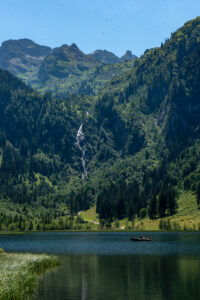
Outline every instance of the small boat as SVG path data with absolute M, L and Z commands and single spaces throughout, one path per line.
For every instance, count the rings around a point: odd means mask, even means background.
M 133 241 L 137 241 L 141 242 L 146 241 L 152 241 L 150 237 L 143 237 L 137 238 L 131 237 L 133 238 L 129 238 Z

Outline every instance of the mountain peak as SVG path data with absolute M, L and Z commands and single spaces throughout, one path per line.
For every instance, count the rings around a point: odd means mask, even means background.
M 137 57 L 136 56 L 132 54 L 133 53 L 129 50 L 127 50 L 124 55 L 119 59 L 122 61 L 128 61 L 133 59 Z
M 2 41 L 2 45 L 0 46 L 5 46 L 17 44 L 18 45 L 24 46 L 31 45 L 37 45 L 36 43 L 29 39 L 25 38 L 21 39 L 10 39 L 3 42 Z
M 13 49 L 11 48 L 15 47 L 15 49 L 19 49 L 25 51 L 34 51 L 40 49 L 41 52 L 41 48 L 44 52 L 48 52 L 52 50 L 51 49 L 50 47 L 40 45 L 33 41 L 27 38 L 22 38 L 24 39 L 10 39 L 3 42 L 2 43 L 1 48 Z
M 70 47 L 76 49 L 80 50 L 76 44 L 74 43 L 72 43 Z
M 104 49 L 105 50 L 96 50 L 93 52 L 87 55 L 94 57 L 97 60 L 103 63 L 108 64 L 116 63 L 120 62 L 120 59 L 113 53 Z
M 105 50 L 97 50 L 87 55 L 92 56 L 97 60 L 103 63 L 108 64 L 119 63 L 123 61 L 129 61 L 135 58 L 136 58 L 136 56 L 132 54 L 133 53 L 129 50 L 127 50 L 125 54 L 120 58 L 113 53 L 104 49 Z
M 15 75 L 23 73 L 23 77 L 26 73 L 30 75 L 30 69 L 31 71 L 31 77 L 34 79 L 38 71 L 39 66 L 41 62 L 52 50 L 51 48 L 46 46 L 42 46 L 29 39 L 25 38 L 23 39 L 13 40 L 11 39 L 3 42 L 0 48 L 0 67 L 8 70 Z

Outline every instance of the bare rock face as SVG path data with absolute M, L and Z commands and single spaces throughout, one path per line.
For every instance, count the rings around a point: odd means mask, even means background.
M 114 54 L 113 53 L 106 50 L 97 50 L 89 54 L 88 55 L 95 58 L 96 59 L 101 62 L 107 64 L 119 63 L 120 61 L 119 57 L 118 57 Z
M 120 61 L 129 61 L 137 58 L 138 57 L 133 54 L 132 53 L 130 50 L 127 50 L 125 54 L 120 58 Z
M 92 56 L 97 59 L 97 60 L 103 62 L 101 63 L 110 64 L 119 63 L 123 61 L 129 61 L 133 59 L 138 58 L 136 56 L 132 54 L 133 53 L 129 50 L 127 50 L 125 54 L 120 58 L 118 57 L 113 53 L 106 50 L 97 50 L 89 54 L 89 56 Z
M 36 78 L 41 63 L 48 54 L 52 51 L 50 47 L 40 45 L 28 39 L 21 39 L 17 40 L 8 40 L 2 43 L 0 50 L 0 67 L 9 71 L 13 74 L 25 79 L 27 75 L 31 78 Z
M 86 54 L 79 49 L 77 45 L 73 43 L 70 45 L 65 44 L 59 47 L 52 49 L 46 46 L 42 46 L 29 39 L 20 39 L 16 40 L 8 40 L 2 43 L 0 47 L 0 68 L 7 70 L 33 88 L 39 90 L 42 94 L 46 91 L 50 91 L 55 95 L 87 94 L 88 95 L 94 94 L 103 89 L 106 82 L 116 76 L 118 76 L 130 68 L 127 64 L 119 65 L 123 61 L 114 54 L 106 50 L 97 50 L 90 54 Z M 132 57 L 130 53 L 126 56 L 126 62 Z

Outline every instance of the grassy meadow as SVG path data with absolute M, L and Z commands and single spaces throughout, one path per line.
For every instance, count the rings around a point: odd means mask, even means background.
M 0 249 L 0 266 L 1 264 L 0 273 L 0 299 L 2 300 L 21 299 L 25 299 L 27 295 L 28 295 L 33 291 L 36 286 L 37 280 L 37 275 L 43 271 L 47 268 L 52 267 L 58 264 L 58 260 L 56 257 L 43 254 L 28 254 L 6 253 L 2 250 L 4 249 Z
M 87 210 L 80 211 L 75 215 L 65 215 L 68 210 L 66 206 L 60 207 L 60 216 L 53 219 L 44 219 L 32 218 L 31 221 L 24 215 L 21 220 L 15 217 L 16 207 L 13 208 L 13 211 L 2 204 L 2 212 L 4 208 L 5 216 L 12 216 L 12 220 L 8 217 L 1 220 L 5 222 L 1 226 L 0 234 L 11 234 L 15 233 L 22 234 L 30 232 L 43 231 L 58 231 L 62 230 L 67 231 L 100 231 L 109 230 L 116 231 L 114 230 L 125 231 L 159 231 L 157 230 L 166 231 L 200 231 L 200 210 L 197 203 L 195 194 L 189 191 L 180 191 L 177 200 L 178 207 L 174 215 L 169 215 L 166 210 L 166 216 L 162 218 L 157 217 L 153 219 L 148 218 L 148 212 L 146 209 L 146 216 L 142 218 L 138 216 L 131 220 L 127 218 L 120 219 L 112 219 L 112 221 L 104 220 L 100 220 L 99 216 L 96 212 L 96 206 L 91 207 Z M 28 214 L 33 217 L 30 213 L 32 212 L 28 208 Z M 9 225 L 6 221 L 12 222 Z
M 171 216 L 167 216 L 164 218 L 157 218 L 153 220 L 148 217 L 143 219 L 137 218 L 135 220 L 131 221 L 127 218 L 120 220 L 116 220 L 109 225 L 112 226 L 108 229 L 117 230 L 152 231 L 156 231 L 160 230 L 167 231 L 200 231 L 200 210 L 198 207 L 195 195 L 190 192 L 182 192 L 179 196 L 177 200 L 178 208 L 175 214 Z M 100 225 L 95 224 L 99 222 L 98 215 L 96 212 L 96 208 L 95 206 L 87 210 L 80 212 L 80 216 L 86 221 L 94 228 L 100 228 Z M 168 228 L 165 228 L 165 224 L 167 224 L 168 224 Z M 164 223 L 163 229 L 162 227 L 161 223 Z

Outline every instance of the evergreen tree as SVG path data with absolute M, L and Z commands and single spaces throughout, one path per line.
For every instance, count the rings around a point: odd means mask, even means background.
M 155 195 L 154 194 L 151 198 L 151 199 L 148 211 L 149 216 L 151 219 L 155 219 L 157 215 L 157 200 Z
M 167 205 L 167 199 L 165 191 L 162 189 L 159 196 L 158 205 L 158 209 L 159 215 L 161 218 L 165 216 Z

